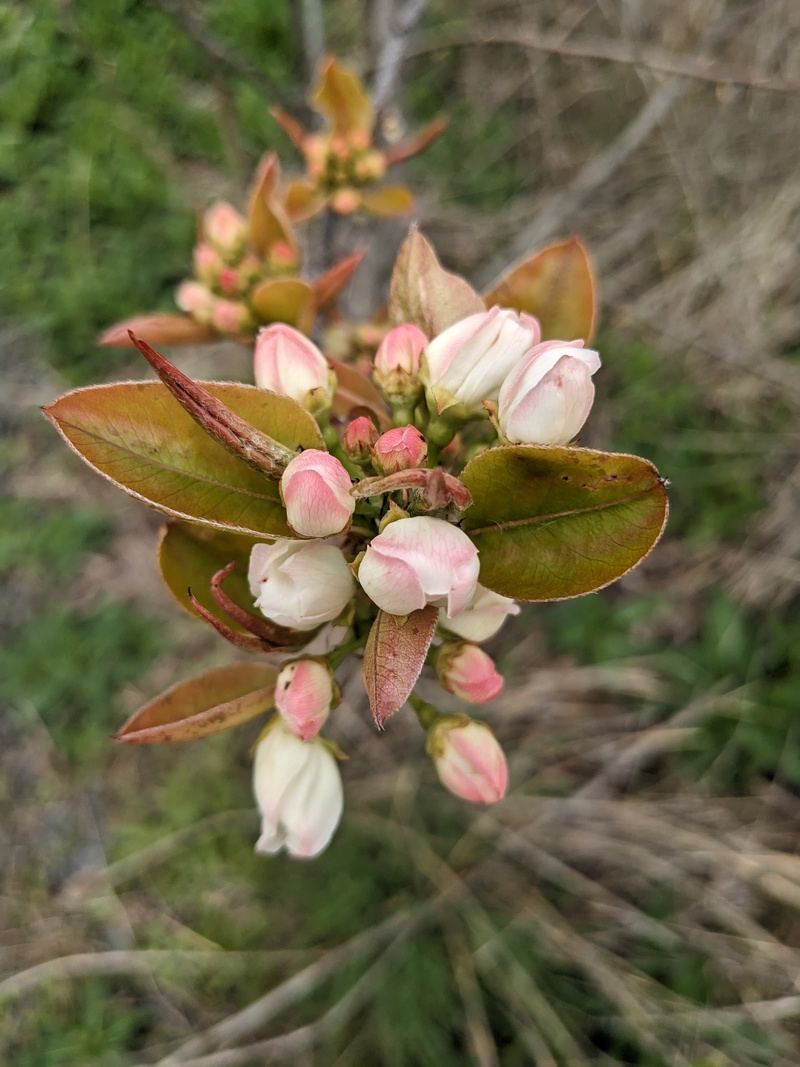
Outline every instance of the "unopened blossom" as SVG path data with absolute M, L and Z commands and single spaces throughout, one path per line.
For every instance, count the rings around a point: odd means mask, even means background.
M 427 443 L 421 432 L 413 426 L 407 425 L 394 428 L 382 434 L 375 444 L 373 450 L 373 460 L 376 469 L 385 476 L 399 471 L 421 467 L 425 464 L 428 452 Z
M 293 661 L 283 666 L 277 678 L 275 692 L 275 706 L 284 722 L 291 732 L 304 741 L 309 741 L 316 736 L 329 715 L 336 691 L 332 671 L 323 661 L 309 658 Z
M 189 280 L 181 283 L 175 293 L 175 298 L 177 306 L 201 322 L 210 323 L 214 308 L 217 302 L 217 298 L 207 286 L 198 281 Z
M 224 299 L 218 299 L 214 304 L 211 316 L 211 323 L 219 333 L 226 333 L 236 335 L 248 332 L 253 326 L 252 316 L 248 308 L 243 302 Z
M 288 521 L 293 530 L 302 536 L 322 538 L 339 533 L 347 526 L 354 511 L 356 501 L 350 493 L 351 483 L 350 476 L 340 461 L 328 452 L 316 449 L 308 449 L 290 461 L 281 477 L 280 490 L 287 512 Z
M 448 412 L 452 418 L 464 419 L 483 414 L 482 401 L 496 399 L 501 385 L 515 364 L 540 341 L 541 332 L 538 321 L 532 316 L 509 309 L 494 307 L 490 311 L 476 313 L 456 323 L 428 343 L 422 354 L 421 377 L 426 387 L 431 408 L 439 413 Z
M 320 739 L 301 741 L 282 721 L 276 719 L 256 747 L 253 771 L 253 789 L 261 815 L 261 834 L 255 846 L 257 852 L 274 853 L 285 847 L 290 854 L 297 857 L 310 858 L 322 852 L 329 843 L 340 821 L 343 809 L 343 793 L 340 773 L 334 755 Z
M 435 666 L 439 681 L 443 688 L 468 704 L 484 704 L 494 699 L 503 690 L 504 678 L 498 673 L 492 658 L 477 645 L 469 641 L 443 643 L 437 654 Z
M 301 332 L 282 322 L 260 329 L 256 341 L 254 359 L 254 373 L 256 384 L 260 387 L 292 398 L 314 413 L 320 412 L 329 408 L 336 385 L 336 378 L 322 352 Z
M 426 749 L 434 760 L 437 773 L 442 785 L 457 796 L 474 803 L 492 803 L 500 800 L 505 795 L 508 778 L 508 769 L 503 751 L 489 727 L 465 716 L 453 715 L 439 718 L 429 730 Z
M 354 581 L 343 555 L 338 548 L 321 540 L 300 541 L 281 538 L 270 544 L 255 544 L 251 553 L 248 574 L 249 585 L 257 607 L 268 618 L 279 625 L 302 631 L 311 630 L 336 618 L 345 608 L 354 593 Z
M 210 285 L 215 284 L 220 273 L 224 267 L 224 262 L 217 250 L 207 243 L 201 242 L 194 248 L 193 257 L 193 263 L 195 275 L 200 281 Z
M 601 367 L 598 352 L 583 348 L 583 340 L 573 342 L 551 341 L 538 345 L 511 370 L 500 389 L 496 415 L 500 433 L 505 440 L 512 443 L 524 443 L 562 445 L 572 440 L 582 427 L 591 409 L 595 393 L 592 375 Z
M 473 642 L 481 642 L 487 640 L 496 634 L 508 616 L 520 614 L 520 606 L 513 600 L 486 588 L 478 584 L 471 600 L 464 610 L 449 619 L 444 611 L 440 611 L 439 624 L 451 633 Z
M 232 261 L 238 259 L 245 247 L 248 235 L 247 220 L 228 202 L 220 201 L 211 206 L 204 214 L 203 227 L 204 238 L 210 244 L 226 259 Z
M 373 380 L 392 406 L 418 400 L 422 392 L 422 386 L 419 375 L 421 354 L 428 342 L 428 338 L 419 327 L 412 324 L 404 324 L 391 329 L 381 341 L 374 358 Z
M 369 545 L 359 567 L 358 580 L 368 595 L 379 608 L 393 615 L 402 616 L 431 604 L 444 608 L 449 618 L 462 611 L 471 600 L 477 581 L 479 566 L 477 549 L 464 532 L 454 525 L 442 519 L 425 516 L 397 519 L 386 527 Z
M 359 416 L 351 421 L 342 433 L 341 440 L 342 446 L 347 456 L 355 462 L 364 465 L 371 462 L 371 451 L 380 436 L 378 430 L 372 420 L 366 416 Z

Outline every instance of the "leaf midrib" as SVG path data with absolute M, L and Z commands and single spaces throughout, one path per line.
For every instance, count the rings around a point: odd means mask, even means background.
M 597 504 L 583 508 L 577 508 L 555 513 L 493 523 L 489 525 L 472 528 L 464 528 L 469 537 L 488 532 L 502 532 L 506 530 L 548 522 L 552 522 L 562 519 L 601 511 L 635 502 L 653 493 L 657 493 L 662 487 L 658 484 L 631 495 L 602 504 Z

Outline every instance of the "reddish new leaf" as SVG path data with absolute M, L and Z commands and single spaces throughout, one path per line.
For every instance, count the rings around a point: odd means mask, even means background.
M 131 332 L 153 345 L 171 346 L 209 342 L 215 340 L 217 335 L 210 327 L 202 325 L 187 315 L 154 312 L 127 319 L 115 324 L 102 333 L 96 342 L 100 345 L 111 347 L 130 348 L 134 347 L 134 342 L 130 336 Z
M 312 293 L 316 309 L 324 309 L 342 290 L 350 281 L 355 271 L 365 254 L 365 249 L 360 249 L 339 261 L 312 284 Z
M 268 710 L 272 706 L 277 668 L 261 664 L 235 664 L 214 669 L 173 686 L 135 712 L 115 736 L 117 740 L 134 744 L 186 741 L 208 736 L 236 726 Z
M 337 375 L 337 387 L 333 401 L 333 413 L 343 418 L 348 418 L 353 409 L 366 408 L 376 417 L 382 429 L 388 429 L 391 425 L 391 420 L 384 402 L 373 383 L 353 366 L 328 357 L 328 361 Z
M 421 328 L 429 338 L 433 338 L 451 325 L 470 315 L 484 310 L 485 306 L 481 298 L 463 278 L 448 272 L 442 268 L 431 246 L 414 227 L 399 250 L 391 280 L 388 314 L 392 325 L 411 323 Z
M 584 246 L 576 236 L 566 241 L 548 246 L 512 267 L 492 288 L 485 296 L 487 306 L 499 305 L 534 315 L 542 323 L 542 340 L 591 340 L 596 316 L 596 300 L 594 276 L 588 254 Z
M 437 625 L 438 608 L 429 605 L 401 619 L 380 610 L 369 634 L 365 649 L 362 674 L 371 709 L 377 726 L 382 729 L 387 719 L 405 703 L 420 674 Z

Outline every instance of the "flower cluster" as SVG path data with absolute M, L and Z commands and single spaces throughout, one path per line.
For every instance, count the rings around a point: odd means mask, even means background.
M 587 346 L 595 322 L 594 279 L 584 248 L 574 239 L 548 247 L 513 267 L 483 299 L 465 280 L 443 270 L 425 237 L 413 229 L 398 253 L 386 306 L 371 323 L 334 322 L 319 346 L 310 338 L 315 320 L 347 282 L 363 253 L 348 256 L 312 284 L 299 277 L 300 254 L 292 224 L 319 211 L 394 214 L 411 206 L 408 190 L 375 185 L 388 166 L 422 147 L 443 129 L 438 123 L 408 144 L 380 151 L 373 145 L 374 108 L 355 74 L 327 59 L 311 102 L 329 121 L 325 132 L 310 134 L 282 112 L 275 115 L 308 162 L 306 178 L 282 187 L 275 155 L 264 156 L 252 185 L 246 215 L 219 201 L 204 214 L 191 278 L 177 290 L 182 315 L 153 314 L 116 325 L 102 339 L 108 345 L 135 345 L 161 381 L 119 383 L 67 393 L 45 411 L 72 449 L 114 484 L 171 517 L 158 546 L 161 574 L 176 600 L 236 647 L 258 658 L 213 669 L 174 686 L 136 712 L 116 736 L 131 743 L 195 739 L 268 713 L 254 750 L 254 788 L 263 823 L 257 850 L 311 857 L 328 846 L 344 810 L 339 748 L 323 735 L 342 698 L 334 675 L 345 662 L 360 657 L 364 689 L 378 729 L 409 704 L 421 727 L 440 783 L 454 795 L 474 803 L 494 803 L 506 794 L 509 767 L 490 725 L 450 707 L 454 699 L 480 708 L 498 698 L 504 681 L 485 646 L 525 601 L 546 601 L 588 594 L 620 578 L 648 554 L 662 532 L 668 509 L 662 481 L 646 460 L 589 450 L 575 441 L 591 410 L 599 355 Z M 254 383 L 194 382 L 150 345 L 206 341 L 221 333 L 253 344 Z
M 480 643 L 494 637 L 506 619 L 520 610 L 514 600 L 479 584 L 479 551 L 472 539 L 446 515 L 447 502 L 425 499 L 429 443 L 422 428 L 450 434 L 470 421 L 490 428 L 489 411 L 500 440 L 553 445 L 567 444 L 584 424 L 594 397 L 591 375 L 599 366 L 598 353 L 585 349 L 582 342 L 542 342 L 539 322 L 532 316 L 497 307 L 465 317 L 431 339 L 415 324 L 402 324 L 388 331 L 376 353 L 372 375 L 375 385 L 400 423 L 382 434 L 371 417 L 357 414 L 330 441 L 331 451 L 311 447 L 288 462 L 279 483 L 288 522 L 297 539 L 256 545 L 249 559 L 249 582 L 256 606 L 271 622 L 299 633 L 316 632 L 322 623 L 338 623 L 362 642 L 378 613 L 403 621 L 433 607 L 433 627 L 421 660 L 430 663 L 443 690 L 468 704 L 483 705 L 500 695 L 504 680 Z M 297 855 L 326 845 L 335 826 L 331 810 L 341 811 L 341 788 L 332 789 L 336 761 L 318 735 L 334 703 L 335 684 L 326 660 L 292 660 L 278 675 L 275 703 L 283 724 L 270 728 L 257 749 L 256 790 L 265 824 L 259 848 L 271 849 L 278 839 Z M 497 800 L 505 794 L 508 775 L 504 755 L 488 725 L 461 715 L 441 715 L 426 702 L 415 705 L 428 735 L 427 747 L 443 785 L 460 797 L 480 804 Z M 319 417 L 329 413 L 336 382 L 323 353 L 306 337 L 284 324 L 261 329 L 255 348 L 256 384 L 291 398 Z M 319 790 L 329 795 L 315 818 L 293 798 L 306 795 L 310 768 L 325 765 Z M 291 788 L 269 770 L 278 751 L 294 769 Z

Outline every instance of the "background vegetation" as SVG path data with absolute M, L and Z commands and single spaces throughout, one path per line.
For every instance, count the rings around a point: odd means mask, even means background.
M 289 2 L 134 0 L 0 2 L 0 330 L 3 367 L 0 562 L 5 588 L 0 667 L 3 890 L 0 899 L 0 1060 L 19 1066 L 270 1063 L 425 1065 L 784 1065 L 800 1060 L 798 795 L 800 674 L 798 412 L 800 408 L 800 158 L 796 130 L 800 30 L 790 1 L 541 3 L 489 0 L 430 3 L 411 43 L 393 123 L 412 126 L 445 108 L 451 129 L 405 175 L 420 192 L 420 222 L 448 265 L 485 284 L 503 260 L 573 231 L 593 250 L 603 299 L 597 400 L 584 443 L 650 456 L 672 483 L 669 534 L 646 564 L 612 589 L 580 600 L 526 608 L 494 644 L 509 683 L 487 715 L 512 756 L 512 795 L 487 813 L 467 807 L 439 790 L 414 725 L 400 717 L 376 737 L 353 678 L 336 717 L 337 738 L 348 752 L 346 817 L 330 851 L 313 864 L 255 857 L 247 727 L 196 745 L 121 751 L 108 737 L 133 708 L 180 676 L 225 661 L 230 652 L 168 600 L 156 576 L 152 549 L 159 520 L 94 477 L 61 447 L 35 409 L 72 383 L 144 374 L 129 354 L 95 348 L 95 333 L 123 315 L 170 304 L 187 266 L 196 210 L 220 194 L 239 200 L 255 160 L 267 145 L 293 158 L 266 107 L 300 108 L 310 58 Z M 322 6 L 327 45 L 369 73 L 386 23 L 387 4 L 337 1 Z M 191 374 L 247 377 L 247 353 L 223 344 L 178 356 Z M 373 238 L 371 275 L 386 269 L 403 228 L 343 232 L 342 242 Z

